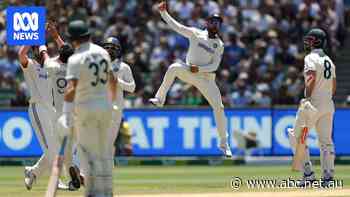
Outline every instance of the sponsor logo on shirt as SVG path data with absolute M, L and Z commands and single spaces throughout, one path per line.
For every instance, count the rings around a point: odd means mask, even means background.
M 48 79 L 46 78 L 48 78 L 48 74 L 44 73 L 41 72 L 43 71 L 39 68 L 36 69 L 39 79 L 40 78 Z
M 49 75 L 40 73 L 38 74 L 39 78 L 47 79 L 49 77 L 47 76 Z
M 215 52 L 215 51 L 206 45 L 200 42 L 198 44 L 199 47 L 204 49 L 205 50 L 209 53 L 210 53 L 214 54 Z

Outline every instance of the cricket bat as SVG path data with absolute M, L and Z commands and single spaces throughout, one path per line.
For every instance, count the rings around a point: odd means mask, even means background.
M 55 197 L 56 195 L 58 183 L 62 168 L 64 160 L 64 154 L 67 142 L 67 137 L 66 135 L 63 139 L 60 149 L 59 153 L 56 157 L 54 161 L 52 169 L 50 178 L 48 184 L 47 190 L 45 196 L 46 197 Z
M 302 131 L 302 135 L 300 139 L 297 144 L 295 153 L 293 157 L 292 166 L 292 171 L 301 171 L 303 167 L 303 161 L 305 157 L 306 151 L 306 139 L 308 132 L 308 128 L 306 127 L 304 127 Z

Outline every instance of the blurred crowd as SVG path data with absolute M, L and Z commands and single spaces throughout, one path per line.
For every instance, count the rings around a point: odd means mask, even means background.
M 345 11 L 343 0 L 198 0 L 194 1 L 186 0 L 167 0 L 170 14 L 183 24 L 204 29 L 206 17 L 214 13 L 221 13 L 224 21 L 220 35 L 225 43 L 225 50 L 222 62 L 217 74 L 217 80 L 226 107 L 238 107 L 255 106 L 268 107 L 275 105 L 296 104 L 303 95 L 303 79 L 302 74 L 304 53 L 302 43 L 302 37 L 311 27 L 320 27 L 326 29 L 329 37 L 327 52 L 332 56 L 336 51 L 341 49 L 346 36 Z M 160 84 L 167 68 L 172 62 L 185 59 L 188 45 L 188 41 L 183 37 L 170 30 L 162 20 L 157 10 L 157 0 L 50 0 L 43 3 L 47 8 L 47 19 L 55 21 L 63 37 L 67 29 L 68 22 L 74 19 L 80 19 L 90 22 L 93 42 L 100 43 L 106 37 L 115 36 L 119 38 L 122 44 L 124 61 L 130 64 L 136 81 L 137 87 L 136 93 L 127 96 L 127 107 L 140 107 L 148 105 L 147 100 L 154 95 Z M 0 18 L 0 105 L 25 105 L 28 95 L 16 56 L 16 49 L 5 45 L 5 12 L 3 8 Z M 167 103 L 174 105 L 188 105 L 195 106 L 206 105 L 206 101 L 196 89 L 177 81 L 172 87 L 169 93 Z M 38 0 L 10 0 L 9 4 L 15 5 L 42 4 Z M 58 52 L 53 42 L 48 42 L 49 53 L 53 55 Z

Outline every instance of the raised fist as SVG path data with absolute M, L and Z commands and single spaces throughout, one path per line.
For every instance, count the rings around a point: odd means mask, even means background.
M 49 34 L 55 39 L 59 36 L 57 29 L 55 25 L 52 21 L 49 21 L 46 25 L 46 29 Z
M 162 1 L 158 4 L 158 8 L 160 12 L 166 11 L 167 7 L 166 5 L 166 1 Z

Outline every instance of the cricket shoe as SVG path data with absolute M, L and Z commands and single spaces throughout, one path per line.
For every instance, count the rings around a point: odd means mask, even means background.
M 330 188 L 334 187 L 335 184 L 334 181 L 333 177 L 330 177 L 326 179 L 325 178 L 321 179 L 321 187 L 324 188 Z
M 220 145 L 220 150 L 222 151 L 226 158 L 232 158 L 232 153 L 230 147 L 227 143 L 224 143 Z
M 316 181 L 315 175 L 313 171 L 309 174 L 305 174 L 304 172 L 303 178 L 296 183 L 296 187 L 302 188 L 311 187 L 312 187 L 312 183 L 315 181 Z
M 77 191 L 80 189 L 78 188 L 77 188 L 74 186 L 72 181 L 70 181 L 68 186 L 68 190 L 71 191 Z M 80 176 L 80 180 L 81 186 L 85 186 L 84 183 L 84 178 L 81 174 Z
M 150 97 L 149 102 L 155 106 L 160 107 L 164 106 L 163 105 L 163 104 L 160 100 L 159 98 L 151 98 Z
M 26 190 L 31 190 L 34 182 L 35 182 L 36 178 L 35 174 L 32 171 L 31 167 L 25 167 L 24 173 L 25 177 L 24 179 L 25 187 L 28 189 Z
M 63 182 L 63 181 L 59 179 L 57 187 L 58 190 L 62 190 L 66 191 L 69 190 L 69 186 L 64 183 Z
M 69 190 L 74 191 L 79 189 L 81 185 L 80 172 L 79 168 L 76 166 L 71 166 L 69 169 L 69 173 L 71 178 L 71 182 L 70 180 L 68 187 L 69 187 Z

